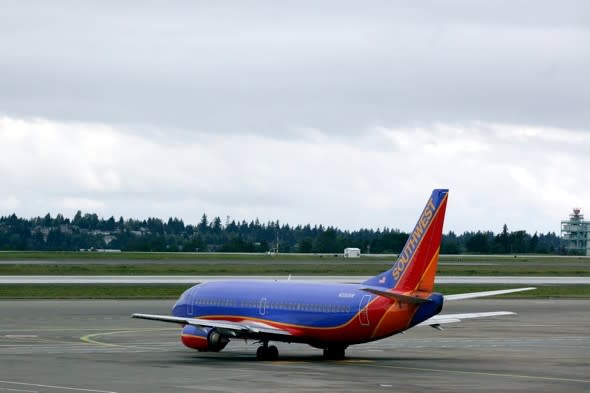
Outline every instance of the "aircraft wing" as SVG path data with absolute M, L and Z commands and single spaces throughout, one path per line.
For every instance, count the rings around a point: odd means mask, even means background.
M 242 337 L 247 336 L 262 335 L 285 336 L 291 336 L 291 332 L 254 321 L 250 321 L 246 320 L 241 322 L 237 322 L 221 320 L 215 320 L 158 315 L 136 313 L 131 316 L 135 318 L 174 323 L 185 325 L 191 325 L 200 327 L 215 328 L 230 332 L 230 336 L 238 336 Z
M 439 325 L 444 324 L 460 322 L 465 319 L 469 319 L 489 317 L 508 315 L 515 315 L 515 312 L 501 311 L 494 312 L 489 312 L 469 313 L 455 314 L 437 315 L 415 326 L 430 326 L 435 328 L 439 328 Z
M 534 287 L 527 287 L 525 288 L 520 288 L 500 290 L 477 292 L 459 294 L 449 295 L 445 295 L 444 298 L 445 301 L 463 300 L 466 299 L 484 297 L 504 294 L 516 292 L 532 290 L 537 289 Z

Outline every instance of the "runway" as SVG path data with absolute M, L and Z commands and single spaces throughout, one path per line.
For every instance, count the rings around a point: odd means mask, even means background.
M 9 275 L 0 277 L 0 284 L 197 284 L 205 281 L 247 278 L 251 279 L 274 280 L 286 280 L 289 276 L 246 276 L 226 275 L 220 276 L 208 275 L 172 276 L 174 275 L 159 276 L 137 275 L 83 275 L 79 276 L 49 275 Z M 590 276 L 553 277 L 543 276 L 438 276 L 435 282 L 439 284 L 505 284 L 528 285 L 590 285 Z M 293 280 L 327 282 L 325 283 L 360 283 L 370 278 L 370 276 L 321 276 L 317 275 L 309 276 L 296 275 L 292 277 Z
M 448 303 L 443 313 L 504 310 L 518 312 L 518 316 L 508 316 L 449 325 L 442 333 L 426 326 L 381 341 L 350 347 L 345 361 L 326 361 L 321 358 L 320 351 L 304 345 L 278 344 L 282 359 L 276 362 L 259 362 L 254 359 L 256 344 L 233 341 L 223 352 L 215 354 L 201 353 L 183 347 L 178 338 L 179 328 L 167 324 L 128 318 L 132 312 L 168 313 L 173 301 L 0 301 L 0 392 L 105 392 L 127 393 L 172 392 L 293 392 L 316 391 L 359 392 L 397 392 L 552 391 L 585 392 L 590 390 L 590 302 L 586 300 L 524 300 L 487 299 Z

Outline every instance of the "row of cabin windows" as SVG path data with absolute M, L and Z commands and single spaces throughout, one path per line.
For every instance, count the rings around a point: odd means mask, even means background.
M 195 301 L 196 306 L 197 305 L 206 306 L 215 306 L 236 307 L 236 301 L 234 300 L 229 299 L 213 298 L 206 299 L 200 298 Z
M 350 312 L 350 305 L 322 304 L 312 304 L 300 303 L 267 301 L 264 305 L 264 309 L 270 309 L 294 311 L 320 312 L 341 313 L 346 313 Z M 196 300 L 195 304 L 199 306 L 235 307 L 246 308 L 260 308 L 261 306 L 260 301 L 250 300 L 243 300 L 238 303 L 236 300 L 219 298 L 201 298 Z

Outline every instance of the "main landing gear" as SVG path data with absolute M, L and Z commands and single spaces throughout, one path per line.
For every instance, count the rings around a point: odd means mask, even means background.
M 279 354 L 277 347 L 273 345 L 268 346 L 268 341 L 264 341 L 261 346 L 259 346 L 256 352 L 256 359 L 262 361 L 273 361 L 278 360 Z M 345 359 L 345 354 L 346 346 L 330 346 L 323 349 L 323 357 L 328 360 L 341 360 Z
M 334 347 L 327 347 L 323 349 L 323 355 L 325 359 L 334 360 L 341 360 L 345 358 L 345 353 L 346 347 L 338 346 Z
M 268 360 L 273 361 L 278 359 L 279 353 L 277 347 L 273 345 L 269 346 L 268 347 L 268 342 L 263 342 L 263 344 L 259 347 L 258 348 L 256 354 L 256 359 L 259 360 Z

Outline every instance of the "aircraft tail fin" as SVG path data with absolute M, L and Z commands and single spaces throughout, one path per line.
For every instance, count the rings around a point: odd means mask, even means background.
M 448 189 L 434 189 L 425 207 L 398 258 L 390 269 L 364 282 L 365 285 L 376 286 L 393 289 L 397 292 L 411 292 L 415 291 L 432 292 L 437 267 L 448 194 Z

